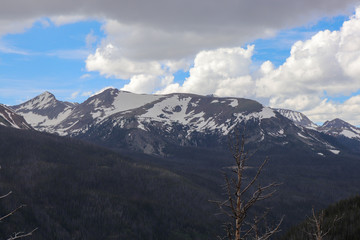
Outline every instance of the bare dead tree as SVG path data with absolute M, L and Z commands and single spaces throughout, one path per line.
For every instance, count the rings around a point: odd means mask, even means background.
M 330 226 L 326 227 L 325 228 L 324 219 L 324 210 L 323 210 L 317 215 L 315 212 L 314 208 L 312 208 L 312 215 L 309 219 L 310 228 L 311 230 L 307 232 L 311 239 L 319 240 L 323 240 L 326 235 L 328 235 L 331 230 L 332 230 L 336 223 L 337 222 L 342 218 L 337 216 L 336 216 L 334 220 L 331 222 Z
M 232 173 L 231 177 L 224 173 L 225 182 L 224 189 L 227 199 L 223 201 L 211 201 L 216 203 L 221 211 L 221 213 L 229 217 L 230 222 L 224 224 L 226 235 L 225 237 L 218 237 L 219 239 L 238 240 L 252 239 L 261 240 L 265 240 L 269 238 L 278 231 L 283 219 L 282 218 L 275 227 L 271 228 L 267 226 L 260 228 L 260 224 L 264 223 L 268 212 L 266 212 L 260 217 L 255 216 L 250 222 L 247 220 L 249 211 L 253 207 L 255 203 L 272 197 L 275 192 L 274 188 L 280 184 L 275 183 L 271 183 L 265 186 L 258 184 L 258 179 L 264 167 L 268 161 L 267 157 L 258 168 L 255 175 L 251 179 L 250 181 L 246 181 L 245 172 L 249 167 L 247 166 L 248 160 L 254 155 L 245 150 L 245 135 L 240 133 L 240 131 L 235 131 L 233 137 L 229 136 L 229 144 L 231 152 L 236 164 L 237 165 L 231 169 Z
M 38 228 L 36 228 L 27 233 L 23 232 L 18 232 L 12 233 L 14 234 L 7 239 L 8 240 L 13 240 L 27 237 L 32 235 Z M 22 204 L 8 213 L 0 217 L 0 222 L 2 222 L 2 221 L 16 213 L 18 210 L 26 206 Z M 3 199 L 7 197 L 13 193 L 11 191 L 6 194 L 1 196 L 0 195 L 0 199 Z

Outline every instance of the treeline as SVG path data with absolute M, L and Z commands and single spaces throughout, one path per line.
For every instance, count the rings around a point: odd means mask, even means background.
M 329 232 L 322 238 L 325 240 L 358 240 L 360 237 L 360 195 L 339 202 L 335 204 L 330 206 L 324 210 L 324 215 L 322 227 L 324 233 Z M 314 233 L 314 224 L 310 216 L 309 218 L 302 223 L 290 229 L 281 239 L 284 240 L 300 240 L 315 239 L 309 235 Z

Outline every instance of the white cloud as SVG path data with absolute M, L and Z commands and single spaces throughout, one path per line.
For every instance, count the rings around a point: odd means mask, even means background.
M 88 20 L 86 19 L 90 18 L 84 15 L 55 15 L 57 16 L 53 16 L 49 19 L 57 26 L 60 26 L 68 24 L 75 23 L 81 21 Z
M 87 74 L 82 74 L 84 75 L 80 76 L 80 79 L 85 79 L 90 78 L 93 76 L 91 74 L 85 73 Z
M 109 44 L 103 49 L 98 48 L 94 54 L 89 55 L 86 61 L 86 66 L 88 71 L 97 71 L 101 74 L 107 77 L 114 77 L 122 79 L 128 79 L 136 75 L 147 73 L 153 75 L 160 75 L 164 74 L 161 64 L 155 61 L 147 62 L 149 61 L 138 62 L 132 61 L 126 58 L 121 58 L 121 50 L 117 48 L 110 44 Z
M 18 49 L 12 46 L 9 46 L 5 43 L 0 41 L 0 52 L 10 54 L 26 55 L 30 55 L 30 53 L 28 51 L 20 49 Z
M 140 93 L 146 93 L 153 92 L 170 84 L 174 78 L 172 74 L 181 69 L 187 70 L 190 65 L 188 61 L 184 59 L 176 60 L 178 61 L 167 60 L 162 62 L 160 61 L 142 61 L 132 60 L 128 58 L 122 57 L 122 50 L 115 47 L 110 43 L 103 48 L 98 48 L 94 54 L 89 55 L 86 61 L 86 67 L 88 71 L 96 71 L 108 78 L 113 77 L 125 80 L 130 78 L 130 82 L 123 87 L 123 90 Z
M 211 51 L 203 51 L 196 55 L 194 62 L 194 67 L 190 69 L 190 76 L 183 84 L 175 83 L 169 85 L 157 93 L 182 92 L 190 92 L 202 94 L 209 94 L 214 93 L 220 96 L 235 96 L 261 99 L 263 103 L 268 104 L 273 107 L 277 107 L 303 111 L 314 121 L 321 122 L 335 118 L 340 117 L 356 125 L 360 125 L 360 116 L 357 116 L 360 108 L 360 95 L 356 95 L 344 102 L 336 102 L 328 99 L 341 96 L 345 97 L 360 91 L 360 7 L 354 16 L 344 23 L 340 31 L 320 31 L 307 41 L 298 41 L 292 47 L 290 56 L 285 63 L 277 68 L 269 61 L 264 62 L 256 72 L 250 72 L 253 47 L 248 47 L 248 49 L 236 48 L 219 49 Z
M 350 98 L 343 103 L 338 103 L 331 101 L 327 99 L 322 100 L 318 105 L 314 105 L 314 107 L 304 112 L 306 115 L 311 116 L 311 119 L 316 122 L 322 122 L 333 119 L 337 117 L 345 120 L 354 125 L 360 126 L 360 115 L 358 114 L 360 107 L 360 95 L 357 95 Z
M 194 61 L 194 65 L 190 70 L 190 76 L 185 81 L 181 87 L 179 84 L 172 84 L 160 92 L 166 93 L 171 91 L 184 92 L 189 92 L 201 94 L 210 94 L 214 93 L 221 96 L 237 96 L 241 95 L 252 96 L 254 84 L 249 72 L 251 61 L 251 57 L 253 52 L 254 46 L 248 46 L 247 49 L 239 48 L 222 48 L 210 51 L 203 51 L 197 54 Z
M 70 99 L 74 99 L 77 98 L 78 94 L 79 96 L 80 91 L 75 91 L 77 92 L 73 92 L 71 95 Z
M 343 103 L 337 103 L 324 98 L 343 96 L 347 96 L 360 90 L 360 8 L 358 8 L 356 14 L 344 23 L 340 31 L 320 31 L 307 41 L 299 41 L 294 44 L 291 50 L 291 54 L 284 64 L 279 67 L 274 69 L 270 62 L 265 62 L 261 67 L 262 77 L 256 80 L 256 96 L 268 98 L 269 104 L 274 107 L 288 108 L 303 111 L 308 114 L 310 118 L 316 121 L 324 121 L 337 115 L 345 118 L 350 121 L 355 121 L 354 110 L 358 105 L 350 104 L 356 97 Z M 359 120 L 355 124 L 359 124 Z
M 161 77 L 151 75 L 147 75 L 139 74 L 141 75 L 137 75 L 133 76 L 130 80 L 130 83 L 125 85 L 122 89 L 123 90 L 132 92 L 143 93 L 153 92 L 155 90 L 159 88 L 162 88 L 168 85 L 172 82 L 174 77 L 173 76 L 169 76 Z

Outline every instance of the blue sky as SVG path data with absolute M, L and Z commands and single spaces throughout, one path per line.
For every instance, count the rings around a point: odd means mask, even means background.
M 150 6 L 138 5 L 137 0 L 131 3 L 128 9 L 119 8 L 121 2 L 101 5 L 87 6 L 85 1 L 79 1 L 74 5 L 69 0 L 64 0 L 64 9 L 49 4 L 42 5 L 35 0 L 26 13 L 22 12 L 14 5 L 4 3 L 0 18 L 0 104 L 15 105 L 32 98 L 45 91 L 51 91 L 59 100 L 81 102 L 103 88 L 110 86 L 139 93 L 154 93 L 187 92 L 251 98 L 269 106 L 287 108 L 304 112 L 315 122 L 322 122 L 331 118 L 340 117 L 360 126 L 360 118 L 354 113 L 360 105 L 360 81 L 357 70 L 360 63 L 360 50 L 350 44 L 360 38 L 360 13 L 352 0 L 329 4 L 325 0 L 303 1 L 298 10 L 292 6 L 298 2 L 281 0 L 283 9 L 264 1 L 259 6 L 249 1 L 249 10 L 240 8 L 240 12 L 232 11 L 237 3 L 231 0 L 220 7 L 228 10 L 220 13 L 219 6 L 193 3 L 193 12 L 186 8 L 172 11 L 172 1 L 167 7 L 160 1 L 154 0 Z M 154 11 L 149 14 L 149 7 Z
M 272 61 L 276 66 L 280 66 L 290 55 L 290 50 L 292 46 L 296 41 L 309 39 L 315 34 L 320 31 L 327 29 L 331 31 L 338 31 L 341 27 L 344 21 L 348 20 L 349 16 L 343 15 L 339 15 L 331 18 L 327 17 L 315 22 L 310 22 L 302 26 L 294 28 L 282 30 L 273 37 L 267 38 L 257 39 L 247 44 L 254 44 L 256 49 L 253 58 L 255 62 L 259 62 L 261 63 L 268 60 Z

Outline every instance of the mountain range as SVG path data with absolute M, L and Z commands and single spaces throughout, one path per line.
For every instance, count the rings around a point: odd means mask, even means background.
M 223 148 L 227 146 L 227 134 L 240 125 L 246 125 L 250 142 L 256 145 L 279 146 L 302 145 L 306 149 L 322 156 L 344 152 L 360 150 L 360 129 L 339 119 L 326 122 L 319 127 L 303 114 L 295 111 L 282 109 L 274 109 L 266 107 L 255 101 L 241 98 L 223 98 L 180 93 L 161 95 L 136 94 L 112 88 L 108 88 L 88 98 L 81 104 L 59 101 L 50 92 L 46 92 L 24 103 L 11 107 L 17 114 L 23 116 L 28 123 L 36 130 L 84 139 L 113 148 L 129 148 L 151 154 L 168 155 L 167 149 L 172 146 L 218 147 Z

